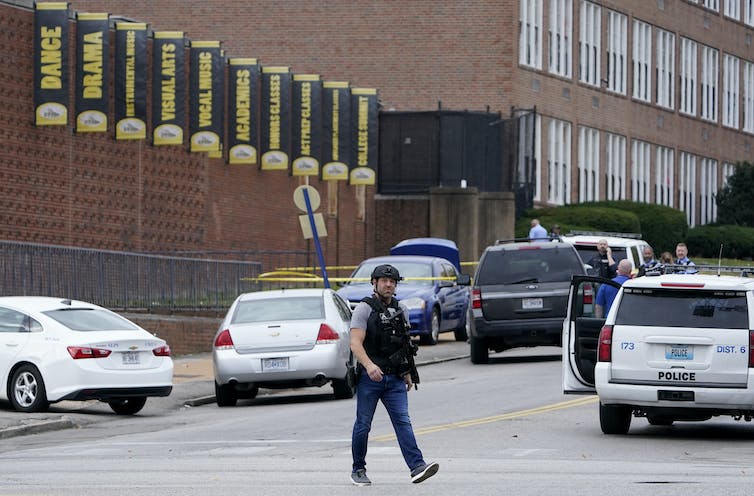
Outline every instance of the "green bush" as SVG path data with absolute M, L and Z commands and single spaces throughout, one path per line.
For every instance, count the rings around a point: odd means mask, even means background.
M 539 219 L 542 226 L 546 228 L 549 232 L 554 224 L 560 225 L 562 235 L 574 230 L 604 231 L 615 232 L 627 232 L 636 233 L 640 232 L 640 224 L 638 216 L 634 213 L 614 208 L 607 208 L 599 206 L 575 205 L 567 205 L 559 207 L 549 207 L 527 210 L 523 216 L 517 221 L 515 232 L 517 237 L 527 237 L 530 227 L 530 222 L 533 217 Z
M 694 256 L 717 259 L 720 253 L 720 245 L 724 245 L 722 254 L 724 258 L 746 259 L 750 260 L 754 254 L 754 228 L 734 225 L 705 225 L 689 229 L 686 239 L 690 254 Z
M 642 235 L 642 239 L 646 240 L 654 249 L 657 254 L 667 250 L 675 254 L 675 247 L 677 243 L 685 240 L 688 229 L 685 214 L 681 211 L 667 206 L 629 201 L 606 201 L 592 203 L 592 205 L 609 207 L 635 213 L 638 217 L 641 226 L 639 231 Z

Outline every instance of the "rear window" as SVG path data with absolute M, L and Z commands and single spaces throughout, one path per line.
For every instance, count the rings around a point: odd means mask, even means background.
M 47 311 L 42 313 L 63 325 L 75 331 L 105 331 L 128 330 L 137 330 L 140 328 L 123 317 L 99 309 L 89 308 L 72 308 Z
M 270 298 L 242 301 L 237 306 L 231 322 L 233 324 L 250 323 L 271 321 L 294 320 L 323 319 L 325 315 L 323 300 L 319 297 L 287 297 L 285 298 Z
M 594 256 L 598 254 L 598 250 L 596 245 L 592 246 L 574 245 L 577 251 L 584 263 L 588 263 Z M 623 259 L 627 258 L 626 248 L 615 247 L 611 247 L 611 252 L 612 256 L 616 263 Z
M 710 328 L 748 329 L 748 310 L 745 292 L 653 289 L 625 288 L 615 321 L 616 325 Z
M 570 247 L 568 248 L 505 250 L 496 250 L 487 252 L 482 263 L 479 268 L 476 280 L 478 285 L 515 284 L 571 281 L 572 274 L 584 274 L 582 263 Z

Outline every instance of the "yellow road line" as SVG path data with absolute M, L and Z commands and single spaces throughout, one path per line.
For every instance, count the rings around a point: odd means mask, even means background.
M 530 409 L 492 416 L 438 425 L 415 430 L 415 435 L 420 435 L 433 433 L 448 430 L 475 426 L 539 414 L 585 405 L 597 402 L 598 398 L 594 395 Z M 371 437 L 372 441 L 389 441 L 397 439 L 394 434 Z

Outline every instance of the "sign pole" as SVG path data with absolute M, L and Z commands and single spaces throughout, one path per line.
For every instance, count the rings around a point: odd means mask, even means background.
M 331 288 L 327 274 L 321 246 L 311 205 L 308 188 L 303 188 L 303 196 L 305 201 L 307 213 L 312 230 L 312 233 L 318 258 L 322 273 L 325 288 Z

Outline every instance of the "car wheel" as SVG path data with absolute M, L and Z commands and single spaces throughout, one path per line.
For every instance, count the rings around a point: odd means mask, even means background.
M 238 397 L 237 395 L 234 386 L 229 384 L 219 385 L 215 382 L 215 390 L 216 402 L 219 407 L 236 406 Z
M 472 337 L 470 340 L 470 358 L 472 363 L 477 364 L 484 364 L 489 362 L 489 350 L 487 346 L 485 341 L 481 339 Z
M 435 308 L 432 312 L 430 329 L 430 333 L 425 335 L 421 336 L 420 340 L 422 344 L 431 345 L 436 345 L 439 339 L 440 327 L 440 315 L 438 310 Z
M 630 426 L 632 411 L 631 407 L 623 405 L 606 405 L 599 403 L 600 426 L 604 434 L 618 434 L 623 435 L 627 434 Z
M 468 315 L 464 322 L 458 327 L 454 331 L 454 336 L 456 341 L 461 342 L 468 340 L 468 332 L 467 330 L 468 326 L 467 321 L 468 323 Z
M 355 395 L 356 389 L 356 384 L 355 369 L 349 365 L 347 373 L 344 379 L 333 379 L 332 383 L 335 399 L 350 399 Z
M 651 415 L 653 416 L 647 416 L 647 419 L 650 425 L 657 426 L 670 426 L 674 423 L 674 419 L 667 417 L 661 416 L 657 416 Z
M 258 386 L 254 385 L 245 390 L 241 391 L 237 389 L 234 390 L 235 394 L 236 394 L 237 398 L 250 399 L 255 399 L 258 394 L 259 390 Z
M 34 365 L 27 364 L 19 367 L 12 376 L 9 393 L 8 397 L 14 409 L 21 412 L 42 412 L 48 410 L 49 404 L 46 395 L 45 385 L 40 372 Z
M 141 411 L 145 404 L 147 399 L 146 397 L 138 397 L 134 398 L 130 398 L 107 401 L 110 407 L 117 415 L 133 415 Z

